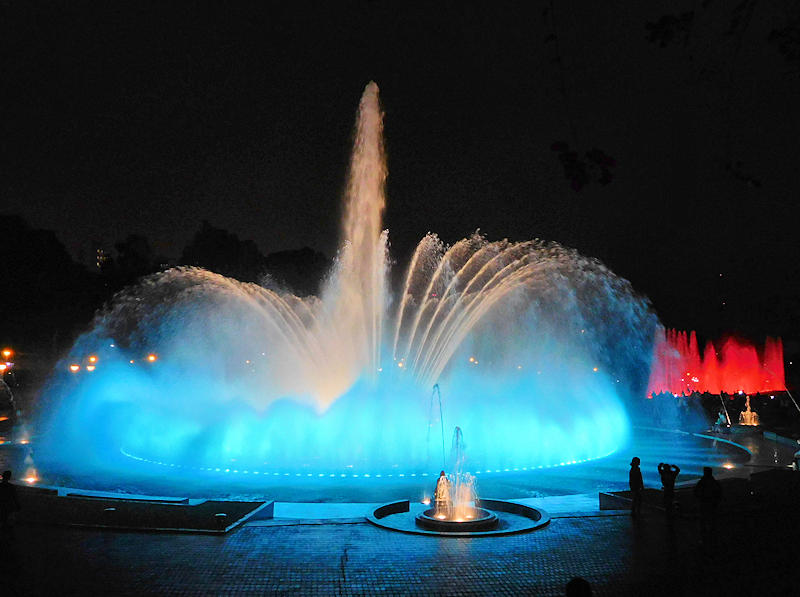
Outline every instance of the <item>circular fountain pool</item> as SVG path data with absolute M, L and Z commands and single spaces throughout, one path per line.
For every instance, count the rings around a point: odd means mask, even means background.
M 266 475 L 263 471 L 237 468 L 234 462 L 219 470 L 194 470 L 163 463 L 132 460 L 119 452 L 116 456 L 120 463 L 106 469 L 85 469 L 80 462 L 69 468 L 59 460 L 51 460 L 37 450 L 35 438 L 31 445 L 0 445 L 0 460 L 6 468 L 23 472 L 27 453 L 33 447 L 36 467 L 42 484 L 135 494 L 224 499 L 273 499 L 278 501 L 319 502 L 382 502 L 402 496 L 417 502 L 431 496 L 437 473 L 419 473 L 403 470 L 379 476 L 366 476 L 360 473 L 338 473 L 333 477 L 301 469 Z M 480 495 L 516 499 L 625 489 L 631 456 L 640 456 L 646 486 L 661 486 L 656 464 L 666 461 L 681 466 L 680 481 L 702 476 L 702 467 L 726 468 L 737 467 L 747 462 L 750 456 L 744 447 L 707 437 L 674 431 L 635 428 L 630 442 L 616 453 L 601 459 L 575 464 L 565 463 L 543 468 L 513 467 L 473 469 L 466 463 L 466 471 L 474 475 Z
M 441 514 L 437 514 L 433 507 L 417 514 L 415 518 L 417 526 L 430 531 L 447 532 L 481 532 L 496 529 L 498 524 L 497 514 L 479 507 L 473 507 L 461 512 L 458 516 L 447 518 Z
M 495 536 L 522 533 L 545 527 L 550 521 L 550 515 L 542 509 L 510 501 L 483 498 L 480 502 L 481 508 L 475 508 L 475 520 L 437 520 L 432 509 L 420 504 L 412 504 L 407 500 L 388 503 L 376 508 L 367 519 L 372 524 L 386 529 L 411 534 L 462 537 Z

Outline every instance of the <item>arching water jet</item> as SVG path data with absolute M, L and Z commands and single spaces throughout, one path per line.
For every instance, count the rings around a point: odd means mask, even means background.
M 444 418 L 458 423 L 470 440 L 470 472 L 537 467 L 603 457 L 625 442 L 629 426 L 624 404 L 628 396 L 643 396 L 657 318 L 630 286 L 597 261 L 549 241 L 489 241 L 477 233 L 448 247 L 432 233 L 424 237 L 415 251 L 397 300 L 392 303 L 388 286 L 387 232 L 382 228 L 387 168 L 383 146 L 383 118 L 376 84 L 369 83 L 360 102 L 346 190 L 340 253 L 320 297 L 298 298 L 194 268 L 175 268 L 146 278 L 117 295 L 73 346 L 68 362 L 80 362 L 87 354 L 99 355 L 95 371 L 74 373 L 60 366 L 48 388 L 42 451 L 65 467 L 102 467 L 124 473 L 131 459 L 171 466 L 176 471 L 239 472 L 260 478 L 343 478 L 424 476 L 432 473 L 428 445 L 430 389 L 435 382 L 446 388 L 446 400 L 440 403 Z M 141 358 L 152 351 L 160 355 L 154 363 Z

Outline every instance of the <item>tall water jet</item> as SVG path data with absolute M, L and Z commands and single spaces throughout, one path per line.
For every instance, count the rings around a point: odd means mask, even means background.
M 365 372 L 373 379 L 379 366 L 385 304 L 387 232 L 382 231 L 382 215 L 386 204 L 385 193 L 385 182 L 387 174 L 383 137 L 383 115 L 380 108 L 377 83 L 370 82 L 366 87 L 359 105 L 355 136 L 344 200 L 343 241 L 335 275 L 322 300 L 329 309 L 330 322 L 336 329 L 335 337 L 337 342 L 346 343 L 351 353 L 350 365 L 354 379 Z
M 50 402 L 41 426 L 47 432 L 36 455 L 49 454 L 50 462 L 85 469 L 94 466 L 124 474 L 134 461 L 207 474 L 246 474 L 261 481 L 291 478 L 351 479 L 423 476 L 438 470 L 438 442 L 433 442 L 431 386 L 440 385 L 435 423 L 442 429 L 458 426 L 470 440 L 470 473 L 504 470 L 520 471 L 602 457 L 618 449 L 626 441 L 629 425 L 624 403 L 645 392 L 657 319 L 645 299 L 598 261 L 549 241 L 489 241 L 478 232 L 449 246 L 432 233 L 424 237 L 415 251 L 393 312 L 388 312 L 387 233 L 382 227 L 387 171 L 377 84 L 369 83 L 360 101 L 344 200 L 341 248 L 320 297 L 299 298 L 195 268 L 176 268 L 146 278 L 116 296 L 59 366 L 45 395 Z M 82 363 L 90 354 L 95 356 L 94 370 L 69 371 L 68 363 Z M 155 363 L 142 357 L 152 352 L 159 354 Z

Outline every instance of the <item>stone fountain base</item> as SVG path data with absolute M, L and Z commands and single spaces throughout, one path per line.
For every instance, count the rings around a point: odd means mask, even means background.
M 482 508 L 470 508 L 463 519 L 452 520 L 448 519 L 441 519 L 435 516 L 435 509 L 428 509 L 416 515 L 415 522 L 417 526 L 429 531 L 448 532 L 480 532 L 493 530 L 497 528 L 499 520 L 496 514 Z
M 550 517 L 546 511 L 514 502 L 481 498 L 480 503 L 480 516 L 471 521 L 459 522 L 433 519 L 433 509 L 423 504 L 412 504 L 407 500 L 394 502 L 383 505 L 373 511 L 367 518 L 370 523 L 380 527 L 399 532 L 413 534 L 460 537 L 494 536 L 515 534 L 531 531 L 549 525 Z

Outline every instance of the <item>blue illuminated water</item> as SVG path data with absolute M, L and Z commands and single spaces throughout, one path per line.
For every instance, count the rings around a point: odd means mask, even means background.
M 399 291 L 388 288 L 388 233 L 381 229 L 386 171 L 377 85 L 370 84 L 362 97 L 345 200 L 342 249 L 320 297 L 300 298 L 193 268 L 176 268 L 150 277 L 120 293 L 59 365 L 45 394 L 46 407 L 40 422 L 40 450 L 50 465 L 61 470 L 102 471 L 122 475 L 148 465 L 169 469 L 170 479 L 231 474 L 332 483 L 342 479 L 381 479 L 428 475 L 448 466 L 441 447 L 456 425 L 463 429 L 467 469 L 524 471 L 607 457 L 630 440 L 629 401 L 644 394 L 656 318 L 646 301 L 600 263 L 554 243 L 495 241 L 476 234 L 447 247 L 432 233 L 420 241 Z M 434 382 L 441 388 L 441 406 L 430 398 Z

